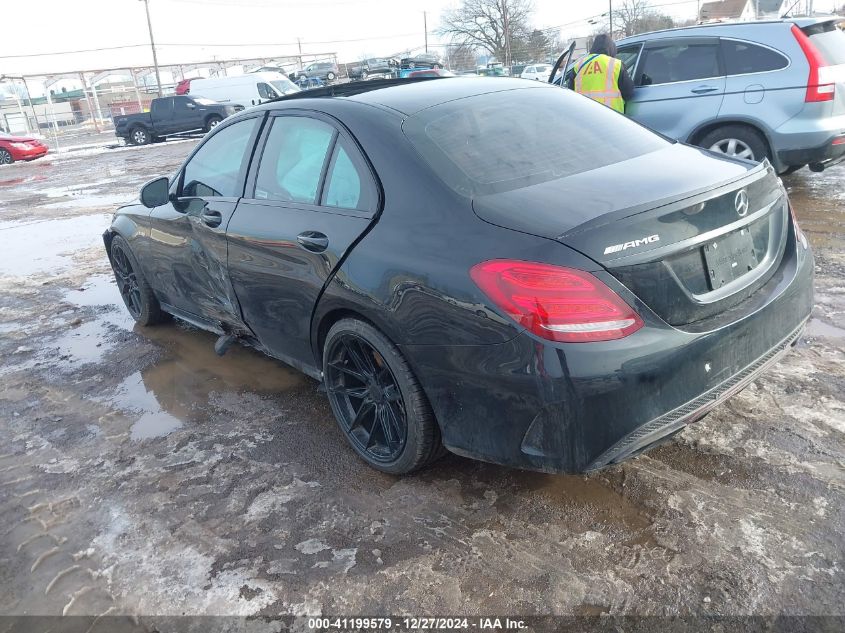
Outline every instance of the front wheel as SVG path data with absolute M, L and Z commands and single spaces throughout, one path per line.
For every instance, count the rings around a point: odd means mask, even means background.
M 0 148 L 0 165 L 8 165 L 14 163 L 14 159 L 10 152 L 6 149 Z
M 328 74 L 327 72 L 326 78 L 328 81 L 332 81 L 335 80 L 336 76 L 335 73 L 331 72 L 329 72 Z
M 373 468 L 391 474 L 405 474 L 421 468 L 440 457 L 443 453 L 439 428 L 423 391 L 399 350 L 382 334 L 369 324 L 355 319 L 344 319 L 335 324 L 329 331 L 324 345 L 323 364 L 324 379 L 331 407 L 341 429 L 354 450 Z
M 133 319 L 142 326 L 153 325 L 167 320 L 167 314 L 163 312 L 159 303 L 140 271 L 138 263 L 127 242 L 123 237 L 116 235 L 112 240 L 110 247 L 110 259 L 120 295 Z
M 733 157 L 760 162 L 765 158 L 771 159 L 767 142 L 760 133 L 748 127 L 736 125 L 729 125 L 716 129 L 704 136 L 698 144 L 702 147 Z

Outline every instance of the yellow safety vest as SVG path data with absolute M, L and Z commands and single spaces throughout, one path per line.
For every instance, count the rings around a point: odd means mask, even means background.
M 618 83 L 621 70 L 621 63 L 618 59 L 602 54 L 591 54 L 582 59 L 578 64 L 574 84 L 575 91 L 603 104 L 623 114 L 625 103 L 620 91 Z

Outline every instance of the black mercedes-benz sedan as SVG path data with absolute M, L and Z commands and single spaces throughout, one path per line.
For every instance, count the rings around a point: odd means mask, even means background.
M 798 339 L 812 306 L 813 257 L 772 166 L 747 162 L 668 140 L 591 100 L 554 86 L 514 79 L 446 78 L 363 82 L 303 92 L 252 108 L 227 119 L 203 140 L 174 177 L 153 180 L 141 190 L 140 202 L 119 209 L 103 238 L 127 309 L 141 325 L 152 325 L 171 315 L 219 334 L 218 353 L 234 341 L 251 345 L 323 382 L 336 420 L 354 450 L 371 466 L 389 473 L 410 473 L 448 451 L 506 465 L 555 472 L 588 471 L 616 463 L 667 438 L 745 386 Z

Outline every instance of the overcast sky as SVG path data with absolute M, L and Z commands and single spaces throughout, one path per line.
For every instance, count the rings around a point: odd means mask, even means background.
M 337 52 L 340 62 L 422 47 L 424 43 L 423 11 L 427 13 L 430 46 L 442 43 L 435 33 L 444 10 L 460 2 L 453 0 L 149 0 L 160 64 L 235 58 L 296 54 L 298 37 L 304 54 Z M 141 0 L 3 0 L 0 15 L 4 27 L 0 45 L 0 74 L 27 74 L 152 64 L 144 5 Z M 534 26 L 541 28 L 560 26 L 564 37 L 590 33 L 595 28 L 585 21 L 607 11 L 608 0 L 534 0 Z M 679 17 L 694 17 L 697 0 L 652 0 L 651 4 Z M 89 49 L 108 49 L 89 52 L 70 52 Z

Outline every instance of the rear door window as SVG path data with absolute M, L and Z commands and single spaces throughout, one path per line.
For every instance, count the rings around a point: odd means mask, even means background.
M 259 199 L 294 202 L 315 205 L 319 194 L 319 186 L 329 158 L 329 152 L 337 131 L 330 125 L 318 120 L 300 116 L 281 116 L 274 118 L 262 155 L 256 178 L 255 198 Z
M 725 66 L 726 75 L 737 75 L 773 71 L 782 69 L 788 66 L 789 60 L 783 55 L 771 49 L 744 41 L 722 39 L 721 45 Z
M 329 168 L 323 194 L 323 206 L 364 211 L 375 211 L 378 203 L 378 197 L 377 190 L 368 169 L 357 151 L 350 147 L 346 140 L 342 139 L 337 142 Z
M 676 41 L 668 44 L 649 47 L 644 51 L 644 58 L 638 70 L 638 84 L 645 86 L 704 79 L 723 76 L 720 70 L 717 41 L 705 42 L 698 40 L 694 42 Z

